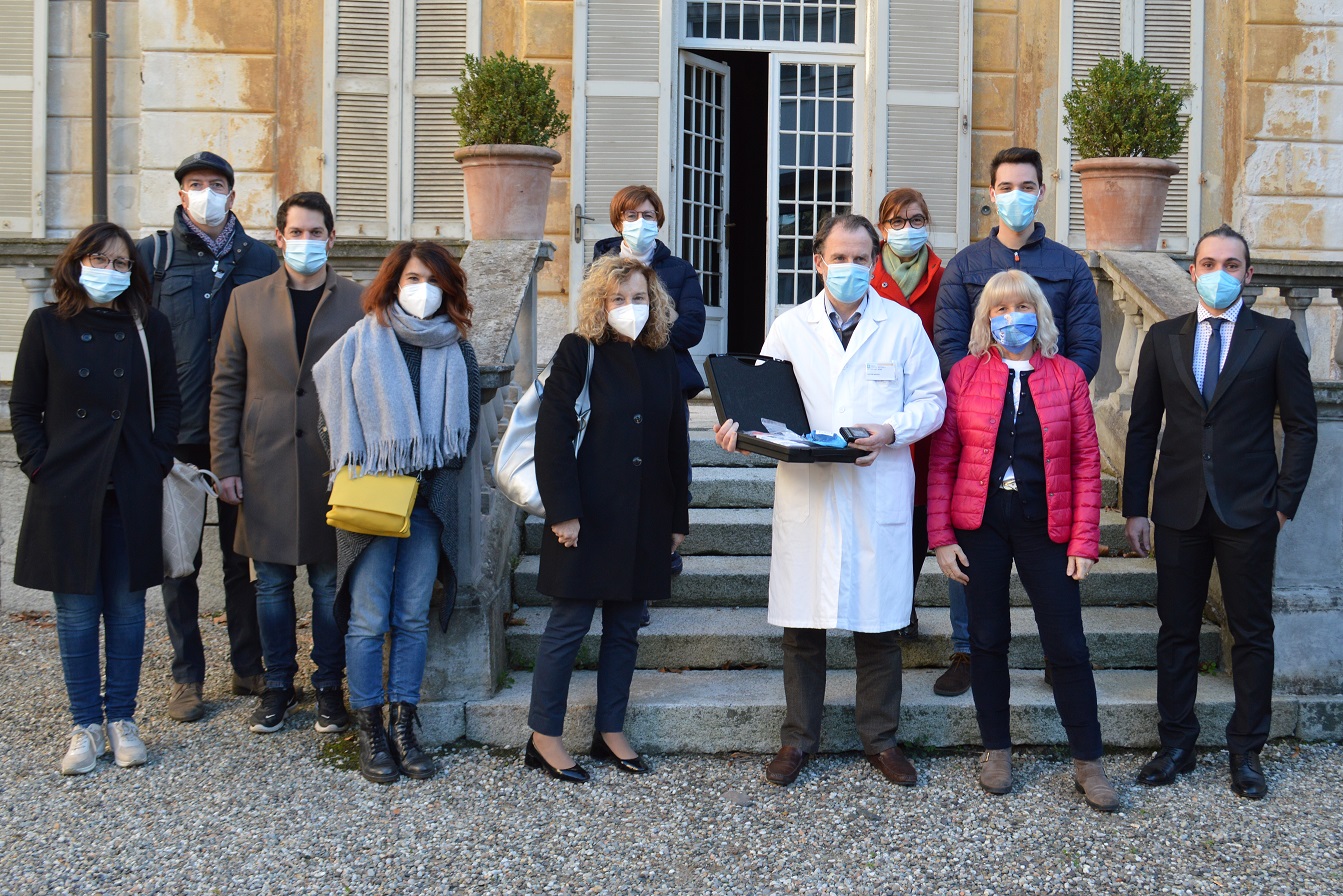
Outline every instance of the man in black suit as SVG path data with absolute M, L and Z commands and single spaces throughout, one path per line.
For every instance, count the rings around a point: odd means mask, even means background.
M 1128 541 L 1143 556 L 1151 549 L 1155 524 L 1160 630 L 1157 647 L 1159 730 L 1162 747 L 1137 775 L 1139 784 L 1166 785 L 1195 767 L 1194 747 L 1200 730 L 1195 711 L 1199 654 L 1198 638 L 1213 560 L 1218 564 L 1227 620 L 1231 632 L 1235 709 L 1226 729 L 1232 790 L 1239 796 L 1260 800 L 1268 791 L 1258 757 L 1270 729 L 1274 655 L 1272 585 L 1277 533 L 1296 512 L 1310 473 L 1316 442 L 1316 408 L 1307 359 L 1291 321 L 1261 315 L 1244 306 L 1240 296 L 1252 275 L 1248 245 L 1241 234 L 1224 225 L 1200 238 L 1189 271 L 1200 300 L 1194 312 L 1152 325 L 1141 348 L 1126 447 L 1123 504 Z M 1280 415 L 1284 435 L 1280 464 L 1274 449 L 1274 410 Z M 1148 491 L 1160 434 L 1161 457 L 1148 520 Z

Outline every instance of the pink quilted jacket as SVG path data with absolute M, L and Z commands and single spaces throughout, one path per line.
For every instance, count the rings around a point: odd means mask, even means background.
M 1008 369 L 994 346 L 982 357 L 967 356 L 954 366 L 945 386 L 948 404 L 943 427 L 934 435 L 929 472 L 928 530 L 930 547 L 935 548 L 956 543 L 955 529 L 976 529 L 982 524 L 994 449 L 1008 381 Z M 1068 543 L 1067 555 L 1098 559 L 1101 490 L 1099 450 L 1094 416 L 1085 375 L 1078 365 L 1062 357 L 1043 358 L 1037 351 L 1031 362 L 1034 369 L 1028 384 L 1041 423 L 1046 473 L 1048 535 L 1056 543 Z

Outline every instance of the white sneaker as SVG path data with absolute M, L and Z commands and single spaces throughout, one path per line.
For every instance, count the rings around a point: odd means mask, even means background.
M 74 726 L 69 747 L 61 762 L 61 773 L 68 776 L 86 774 L 94 770 L 98 759 L 107 750 L 102 725 Z
M 108 739 L 117 765 L 124 768 L 145 765 L 147 759 L 146 748 L 139 735 L 138 728 L 130 718 L 107 723 Z

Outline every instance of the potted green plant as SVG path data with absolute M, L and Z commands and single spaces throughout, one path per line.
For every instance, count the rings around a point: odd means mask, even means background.
M 539 239 L 543 237 L 551 174 L 561 155 L 549 146 L 568 129 L 569 116 L 560 109 L 558 99 L 551 85 L 554 70 L 500 53 L 487 57 L 466 56 L 461 84 L 453 91 L 457 104 L 452 114 L 458 126 L 461 146 L 454 154 L 463 171 L 472 239 Z
M 1154 250 L 1158 247 L 1162 215 L 1171 178 L 1180 168 L 1168 159 L 1179 152 L 1188 128 L 1188 116 L 1182 113 L 1183 104 L 1194 92 L 1193 85 L 1172 86 L 1161 67 L 1126 53 L 1120 59 L 1104 58 L 1063 97 L 1064 123 L 1080 160 L 1071 167 L 1080 176 L 1087 249 Z

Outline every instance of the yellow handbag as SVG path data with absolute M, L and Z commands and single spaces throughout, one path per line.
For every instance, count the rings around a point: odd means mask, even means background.
M 330 509 L 326 516 L 327 523 L 336 528 L 355 533 L 377 536 L 408 537 L 410 530 L 410 517 L 417 493 L 419 483 L 415 477 L 406 475 L 372 474 L 351 478 L 349 465 L 338 472 L 330 494 Z

